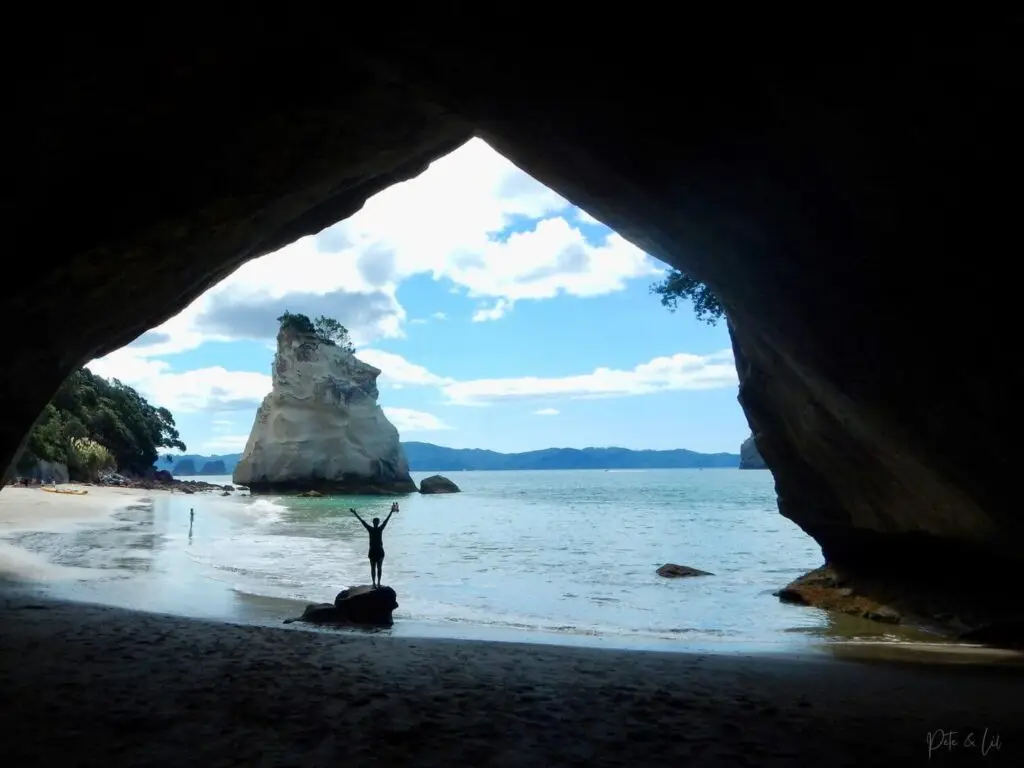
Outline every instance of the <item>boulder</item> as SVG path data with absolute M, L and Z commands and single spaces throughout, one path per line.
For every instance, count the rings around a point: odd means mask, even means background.
M 420 482 L 419 491 L 422 494 L 437 494 L 456 493 L 460 492 L 460 488 L 451 480 L 441 475 L 434 475 L 424 479 Z
M 673 578 L 690 577 L 708 575 L 714 575 L 708 572 L 686 566 L 670 563 L 666 563 L 657 569 L 657 575 L 667 578 Z
M 739 469 L 767 469 L 767 465 L 765 462 L 758 449 L 753 434 L 741 444 Z
M 830 566 L 824 566 L 798 578 L 773 594 L 782 602 L 793 605 L 815 607 L 823 610 L 855 616 L 882 623 L 899 624 L 902 620 L 901 611 L 883 601 L 887 598 L 893 602 L 900 603 L 898 596 L 891 594 L 880 594 L 869 588 L 857 589 L 850 586 L 851 580 Z
M 344 590 L 337 595 L 333 603 L 312 604 L 306 607 L 302 616 L 285 620 L 285 624 L 297 621 L 320 624 L 342 624 L 376 626 L 389 626 L 393 624 L 392 613 L 398 606 L 396 592 L 390 587 L 382 587 L 376 588 L 371 585 L 361 585 Z
M 377 401 L 380 370 L 359 360 L 348 347 L 340 346 L 292 322 L 281 322 L 272 372 L 272 389 L 258 409 L 249 439 L 233 474 L 233 483 L 248 486 L 252 493 L 284 493 L 314 490 L 324 494 L 390 494 L 416 491 L 396 428 L 390 423 Z

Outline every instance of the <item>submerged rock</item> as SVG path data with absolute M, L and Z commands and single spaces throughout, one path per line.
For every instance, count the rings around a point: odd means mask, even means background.
M 712 573 L 689 567 L 671 563 L 660 566 L 656 571 L 657 575 L 667 578 L 676 578 L 709 575 L 713 575 Z
M 434 475 L 422 480 L 418 491 L 422 494 L 437 494 L 456 493 L 460 492 L 460 488 L 451 480 L 441 475 Z
M 232 476 L 235 483 L 248 486 L 251 493 L 300 492 L 314 490 L 321 493 L 380 494 L 416 492 L 396 428 L 387 419 L 377 401 L 380 370 L 357 359 L 349 350 L 283 324 L 277 338 L 277 350 L 273 365 L 273 388 L 258 410 L 248 442 Z
M 299 621 L 320 624 L 352 624 L 374 626 L 391 626 L 393 622 L 392 613 L 398 606 L 396 592 L 390 587 L 382 587 L 376 588 L 371 585 L 362 585 L 345 589 L 337 595 L 333 603 L 312 604 L 306 607 L 302 616 L 285 620 L 284 624 Z

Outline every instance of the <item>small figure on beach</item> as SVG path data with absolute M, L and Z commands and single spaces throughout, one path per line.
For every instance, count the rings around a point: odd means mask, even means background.
M 194 508 L 190 508 L 190 528 L 194 520 Z
M 382 524 L 379 518 L 375 517 L 372 521 L 372 526 L 366 523 L 359 515 L 355 509 L 350 508 L 350 512 L 357 518 L 369 534 L 369 547 L 368 556 L 370 563 L 372 584 L 375 588 L 381 585 L 382 564 L 385 554 L 382 540 L 383 532 L 392 515 L 396 510 L 397 505 L 394 505 Z

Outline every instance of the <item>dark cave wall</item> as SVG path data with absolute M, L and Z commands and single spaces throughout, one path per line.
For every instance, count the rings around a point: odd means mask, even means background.
M 332 29 L 305 22 L 302 38 L 287 38 L 290 15 L 273 22 L 252 10 L 241 34 L 207 43 L 132 49 L 70 39 L 58 61 L 46 61 L 19 81 L 15 103 L 22 150 L 13 167 L 15 237 L 51 230 L 32 280 L 0 285 L 0 311 L 9 327 L 25 324 L 44 333 L 12 341 L 0 389 L 7 408 L 0 434 L 0 462 L 9 458 L 44 403 L 68 372 L 167 318 L 241 263 L 351 214 L 370 194 L 414 173 L 476 131 L 523 168 L 652 254 L 708 282 L 734 321 L 742 401 L 760 450 L 776 477 L 781 511 L 818 539 L 827 557 L 884 573 L 934 572 L 955 556 L 964 572 L 1022 563 L 1024 532 L 1015 500 L 1013 434 L 1005 422 L 1016 384 L 1007 360 L 1014 287 L 1004 276 L 1016 233 L 1021 128 L 1014 25 L 933 35 L 925 26 L 810 38 L 796 28 L 714 36 L 627 56 L 589 56 L 583 77 L 579 50 L 538 38 L 528 56 L 514 56 L 494 38 L 480 41 L 420 18 L 400 36 L 363 35 L 339 47 Z

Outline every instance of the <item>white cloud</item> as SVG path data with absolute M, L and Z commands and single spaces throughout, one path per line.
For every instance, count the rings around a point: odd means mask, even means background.
M 159 357 L 196 348 L 205 341 L 244 338 L 270 340 L 276 331 L 276 318 L 285 308 L 310 315 L 329 314 L 347 324 L 358 347 L 403 335 L 408 316 L 396 297 L 398 285 L 415 274 L 453 282 L 451 291 L 483 303 L 474 320 L 496 320 L 520 301 L 549 299 L 559 295 L 595 297 L 623 289 L 629 279 L 656 277 L 664 268 L 610 230 L 596 240 L 588 239 L 577 226 L 593 219 L 513 165 L 478 138 L 434 162 L 422 175 L 379 192 L 353 216 L 314 236 L 305 237 L 276 252 L 246 263 L 172 319 L 139 338 L 130 348 L 138 366 Z M 445 319 L 445 312 L 434 312 L 434 319 Z
M 242 435 L 228 435 L 218 436 L 203 442 L 200 449 L 195 452 L 201 455 L 221 455 L 242 452 L 248 440 L 249 434 Z
M 366 349 L 358 351 L 357 355 L 359 359 L 380 369 L 382 373 L 379 381 L 400 388 L 401 385 L 428 385 L 439 386 L 455 382 L 454 380 L 434 374 L 424 367 L 409 361 L 399 355 L 379 350 Z
M 628 370 L 599 368 L 590 373 L 564 377 L 528 377 L 481 379 L 457 382 L 443 386 L 442 390 L 452 404 L 467 405 L 485 405 L 505 401 L 554 396 L 577 399 L 631 396 L 678 390 L 703 390 L 736 385 L 737 378 L 731 350 L 723 350 L 710 355 L 702 356 L 683 353 L 657 358 Z
M 352 218 L 245 265 L 165 323 L 140 336 L 134 343 L 88 365 L 97 374 L 121 379 L 172 412 L 251 413 L 271 388 L 270 372 L 231 371 L 219 366 L 181 371 L 166 359 L 210 342 L 256 339 L 272 350 L 277 317 L 283 310 L 335 316 L 349 327 L 362 359 L 382 369 L 381 384 L 388 388 L 435 386 L 450 403 L 479 406 L 510 399 L 558 395 L 571 398 L 621 396 L 673 389 L 702 388 L 736 383 L 731 361 L 683 355 L 657 359 L 628 371 L 599 370 L 573 377 L 453 380 L 398 356 L 372 347 L 378 340 L 401 337 L 408 324 L 449 318 L 440 310 L 411 320 L 397 298 L 400 284 L 417 275 L 450 282 L 448 291 L 475 305 L 473 322 L 495 321 L 514 310 L 517 302 L 546 300 L 559 296 L 594 297 L 622 290 L 632 279 L 652 279 L 665 268 L 609 229 L 594 229 L 597 221 L 521 171 L 477 138 L 458 150 L 432 164 L 424 174 L 374 195 Z M 397 427 L 406 430 L 450 428 L 434 415 L 409 409 L 389 408 Z M 243 426 L 226 419 L 211 428 L 219 440 L 238 442 Z
M 98 360 L 93 361 L 86 366 L 95 374 L 108 378 L 116 378 L 134 387 L 154 404 L 167 408 L 174 414 L 201 411 L 253 411 L 271 390 L 272 380 L 269 374 L 241 371 L 229 371 L 219 366 L 176 372 L 170 371 L 171 365 L 165 361 L 140 358 L 128 349 L 122 349 Z
M 547 416 L 552 416 L 559 415 L 560 411 L 556 409 L 552 408 L 543 408 L 533 412 L 534 415 Z
M 481 322 L 497 320 L 504 316 L 511 307 L 511 303 L 503 299 L 499 299 L 490 309 L 482 309 L 477 311 L 472 317 L 472 322 Z
M 449 430 L 454 429 L 434 415 L 429 413 L 407 408 L 384 406 L 383 411 L 387 417 L 401 433 L 420 431 L 428 431 Z

